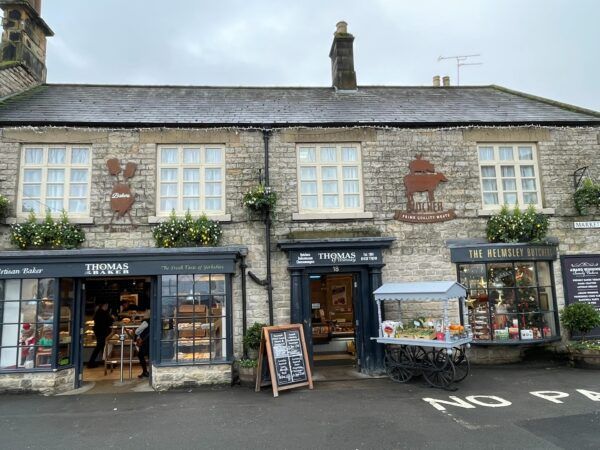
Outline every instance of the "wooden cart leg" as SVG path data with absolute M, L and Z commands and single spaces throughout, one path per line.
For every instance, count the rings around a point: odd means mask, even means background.
M 459 382 L 465 379 L 468 375 L 470 371 L 470 364 L 466 352 L 465 346 L 464 345 L 454 349 L 454 351 L 451 356 L 452 361 L 454 364 L 456 373 L 455 382 Z

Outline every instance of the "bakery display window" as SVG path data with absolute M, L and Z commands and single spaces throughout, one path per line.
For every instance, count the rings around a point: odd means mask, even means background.
M 230 309 L 227 304 L 226 274 L 183 274 L 181 275 L 165 275 L 161 277 L 160 313 L 161 321 L 161 334 L 159 350 L 160 362 L 166 364 L 185 364 L 222 362 L 228 359 L 228 344 L 231 338 L 227 325 Z
M 551 276 L 552 264 L 547 261 L 504 261 L 476 264 L 458 264 L 459 282 L 467 288 L 468 296 L 466 301 L 469 324 L 473 331 L 475 342 L 514 343 L 541 341 L 558 337 L 555 295 Z
M 55 328 L 54 318 L 56 293 L 56 280 L 48 277 L 38 279 L 12 279 L 0 280 L 0 370 L 31 369 L 48 369 L 52 368 Z

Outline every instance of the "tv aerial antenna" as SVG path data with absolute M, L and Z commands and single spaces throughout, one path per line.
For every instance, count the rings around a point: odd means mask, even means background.
M 484 63 L 480 62 L 467 62 L 469 58 L 480 57 L 482 54 L 471 54 L 467 55 L 447 56 L 438 56 L 438 62 L 444 60 L 448 60 L 452 59 L 456 60 L 457 74 L 457 86 L 460 85 L 460 69 L 462 66 L 481 65 Z

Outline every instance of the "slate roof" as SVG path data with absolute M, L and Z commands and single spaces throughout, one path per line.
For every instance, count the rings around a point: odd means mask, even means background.
M 404 126 L 426 126 L 448 124 L 600 124 L 600 113 L 516 92 L 497 86 L 433 87 L 404 87 L 360 86 L 357 91 L 336 91 L 329 87 L 216 87 L 84 85 L 46 84 L 9 99 L 0 105 L 0 125 L 172 126 L 257 126 L 318 125 L 327 126 L 361 124 Z

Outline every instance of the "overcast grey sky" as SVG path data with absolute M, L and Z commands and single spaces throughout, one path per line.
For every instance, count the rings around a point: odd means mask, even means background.
M 218 1 L 166 0 L 43 0 L 42 15 L 55 33 L 48 46 L 48 82 L 77 83 L 320 86 L 330 86 L 330 62 L 328 54 L 336 21 L 346 20 L 355 39 L 355 67 L 359 85 L 430 85 L 433 74 L 449 75 L 456 84 L 456 63 L 449 61 L 438 62 L 438 56 L 480 53 L 483 66 L 465 66 L 461 71 L 461 85 L 495 84 L 600 111 L 600 1 L 596 0 L 321 0 L 222 0 Z

